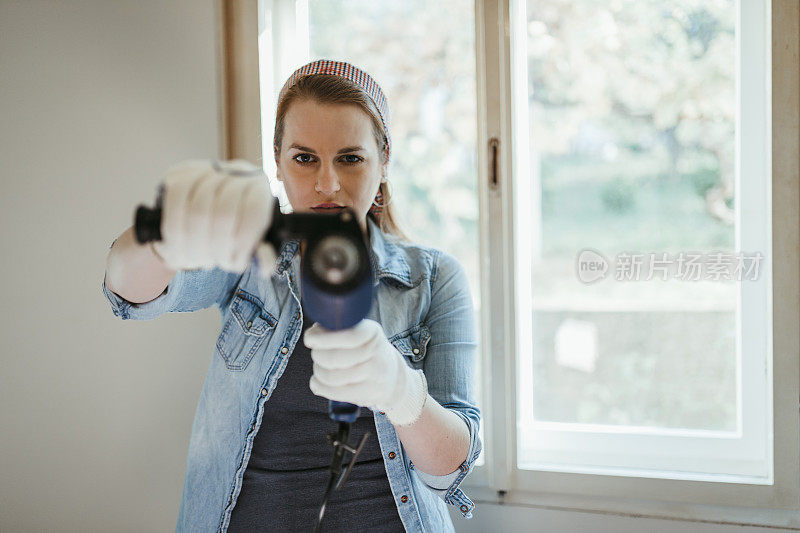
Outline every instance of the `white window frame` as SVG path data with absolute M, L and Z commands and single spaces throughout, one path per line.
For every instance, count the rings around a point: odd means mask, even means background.
M 772 339 L 764 339 L 773 345 L 772 374 L 774 439 L 771 451 L 775 474 L 771 483 L 757 484 L 726 481 L 684 480 L 541 470 L 533 471 L 517 469 L 517 354 L 531 346 L 519 341 L 517 314 L 522 302 L 515 295 L 529 283 L 530 247 L 515 247 L 515 228 L 523 227 L 525 212 L 515 207 L 515 195 L 530 195 L 529 183 L 507 179 L 513 172 L 527 174 L 527 155 L 517 148 L 527 146 L 527 129 L 511 115 L 513 100 L 523 98 L 526 87 L 512 85 L 516 47 L 511 38 L 525 33 L 511 30 L 526 24 L 513 0 L 475 0 L 478 117 L 478 151 L 481 271 L 482 406 L 485 461 L 461 485 L 474 501 L 668 518 L 783 527 L 795 525 L 800 518 L 800 403 L 800 179 L 800 141 L 798 41 L 800 34 L 800 4 L 794 0 L 740 0 L 754 6 L 767 2 L 772 35 L 770 56 L 772 88 L 771 144 L 764 148 L 771 151 L 772 257 Z M 260 72 L 262 80 L 280 84 L 298 53 L 296 17 L 308 9 L 306 0 L 257 0 L 260 12 L 267 7 L 274 13 L 268 26 L 259 18 L 259 46 L 272 46 L 272 65 Z M 272 124 L 275 97 L 265 94 L 261 83 L 262 125 Z M 498 139 L 497 187 L 490 185 L 490 139 Z M 264 169 L 271 165 L 271 148 L 264 142 Z M 746 236 L 742 234 L 741 247 L 747 252 Z
M 800 420 L 797 413 L 800 394 L 800 321 L 798 231 L 798 82 L 797 47 L 799 13 L 797 2 L 743 0 L 749 18 L 765 8 L 773 35 L 764 78 L 772 78 L 771 127 L 773 142 L 764 144 L 764 150 L 771 150 L 772 252 L 775 264 L 763 263 L 772 269 L 772 301 L 761 301 L 759 307 L 772 310 L 772 338 L 755 340 L 773 346 L 772 367 L 766 365 L 773 392 L 774 439 L 769 472 L 758 471 L 750 478 L 665 479 L 663 472 L 640 473 L 651 477 L 636 477 L 615 471 L 587 473 L 517 468 L 517 435 L 519 352 L 532 349 L 519 330 L 519 313 L 530 314 L 516 294 L 530 294 L 530 245 L 517 247 L 515 228 L 525 228 L 527 211 L 516 207 L 515 199 L 520 196 L 531 198 L 528 180 L 508 180 L 511 174 L 527 176 L 527 156 L 516 148 L 527 146 L 526 129 L 512 115 L 512 102 L 527 88 L 515 86 L 512 70 L 520 64 L 511 59 L 523 43 L 512 43 L 514 36 L 525 36 L 525 18 L 516 2 L 509 0 L 476 0 L 476 40 L 478 52 L 478 147 L 488 147 L 490 138 L 500 139 L 499 183 L 496 189 L 489 185 L 489 150 L 479 150 L 481 229 L 481 256 L 489 259 L 482 280 L 484 358 L 484 390 L 491 392 L 483 398 L 487 459 L 484 484 L 475 479 L 464 480 L 469 494 L 478 501 L 686 519 L 781 526 L 794 525 L 800 516 Z M 760 121 L 746 104 L 740 116 L 743 126 Z M 750 251 L 747 244 L 760 236 L 747 233 L 736 236 L 742 250 Z M 766 407 L 756 399 L 742 408 L 764 413 Z M 741 86 L 744 94 L 760 89 L 748 81 Z M 753 173 L 762 170 L 744 166 L 737 170 Z M 751 127 L 746 134 L 753 134 L 752 143 L 760 140 Z M 761 199 L 768 200 L 768 191 L 761 191 Z M 741 61 L 753 61 L 745 55 Z

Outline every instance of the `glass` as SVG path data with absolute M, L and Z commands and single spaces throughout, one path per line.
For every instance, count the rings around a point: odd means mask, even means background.
M 706 269 L 714 252 L 735 253 L 736 1 L 730 0 L 653 1 L 531 0 L 527 2 L 527 57 L 531 183 L 541 208 L 534 213 L 532 225 L 533 417 L 536 421 L 721 431 L 738 431 L 737 281 L 702 277 L 696 281 L 679 280 L 677 257 L 682 251 L 702 254 Z M 599 253 L 609 267 L 603 278 L 590 283 L 581 278 L 579 255 Z M 627 254 L 643 254 L 639 280 L 618 270 Z M 664 280 L 661 271 L 646 280 L 652 259 L 670 261 Z

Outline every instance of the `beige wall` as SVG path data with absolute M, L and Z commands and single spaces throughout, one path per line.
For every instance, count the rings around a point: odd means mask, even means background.
M 213 0 L 72 0 L 68 1 L 0 0 L 0 257 L 2 305 L 0 367 L 0 531 L 173 531 L 180 501 L 191 423 L 219 324 L 218 310 L 170 315 L 151 322 L 122 321 L 113 315 L 101 291 L 106 254 L 111 241 L 131 223 L 136 204 L 154 204 L 157 184 L 168 166 L 188 157 L 218 157 L 217 81 L 215 64 L 214 9 Z

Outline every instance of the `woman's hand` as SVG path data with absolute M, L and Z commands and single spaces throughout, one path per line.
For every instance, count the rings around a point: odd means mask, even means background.
M 247 268 L 254 253 L 259 261 L 259 270 L 267 271 L 273 268 L 277 255 L 270 244 L 262 242 L 263 235 L 270 226 L 275 200 L 270 191 L 267 178 L 261 169 L 244 160 L 221 161 L 203 160 L 186 160 L 170 168 L 165 176 L 161 228 L 162 240 L 151 242 L 152 248 L 169 268 L 176 270 L 219 267 L 228 271 L 242 273 Z
M 313 373 L 309 387 L 315 395 L 326 397 L 331 400 L 345 402 L 368 407 L 374 411 L 384 411 L 392 424 L 402 426 L 412 424 L 421 414 L 427 395 L 427 383 L 422 370 L 415 370 L 407 365 L 403 357 L 391 344 L 385 336 L 381 324 L 369 319 L 364 319 L 351 328 L 337 331 L 327 330 L 315 322 L 304 334 L 304 344 L 310 349 L 313 362 Z

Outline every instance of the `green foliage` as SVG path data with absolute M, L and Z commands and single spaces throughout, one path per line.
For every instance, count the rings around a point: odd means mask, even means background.
M 719 173 L 718 169 L 713 168 L 703 167 L 692 173 L 684 175 L 691 183 L 694 190 L 698 196 L 704 197 L 707 191 L 713 187 L 718 183 L 718 179 Z
M 605 208 L 609 211 L 617 214 L 630 212 L 634 209 L 636 199 L 635 194 L 635 190 L 632 184 L 625 180 L 619 178 L 612 181 L 604 183 L 600 188 L 600 194 L 601 200 Z
M 528 82 L 530 90 L 531 145 L 538 155 L 541 189 L 543 254 L 570 255 L 587 242 L 598 248 L 671 249 L 733 247 L 734 228 L 719 221 L 708 212 L 704 197 L 708 189 L 733 176 L 735 105 L 735 0 L 708 1 L 678 0 L 667 3 L 651 0 L 616 0 L 608 2 L 585 0 L 528 1 Z M 725 203 L 732 208 L 735 199 L 727 198 Z

